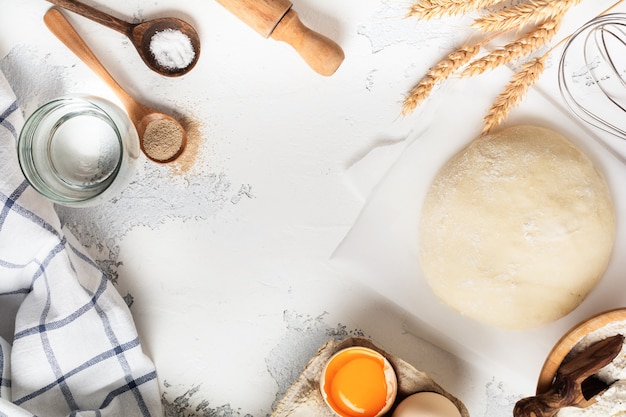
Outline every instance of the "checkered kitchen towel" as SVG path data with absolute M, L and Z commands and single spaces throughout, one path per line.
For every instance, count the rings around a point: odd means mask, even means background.
M 36 193 L 26 182 L 19 168 L 16 156 L 16 142 L 23 118 L 10 86 L 0 71 L 0 416 L 108 416 L 162 416 L 159 389 L 153 364 L 143 352 L 129 310 L 119 294 L 71 235 L 63 231 L 52 204 Z

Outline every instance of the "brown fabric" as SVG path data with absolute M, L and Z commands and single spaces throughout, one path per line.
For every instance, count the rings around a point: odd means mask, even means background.
M 393 367 L 398 379 L 398 392 L 394 406 L 387 414 L 390 417 L 396 405 L 409 395 L 419 392 L 436 392 L 449 398 L 459 409 L 463 417 L 469 417 L 469 412 L 461 401 L 446 391 L 425 373 L 418 370 L 404 360 L 386 352 L 367 339 L 361 338 L 349 338 L 339 341 L 329 340 L 309 362 L 299 377 L 276 405 L 271 417 L 337 417 L 324 402 L 319 389 L 319 380 L 323 368 L 332 355 L 342 349 L 352 346 L 361 346 L 370 348 L 377 351 L 386 357 Z

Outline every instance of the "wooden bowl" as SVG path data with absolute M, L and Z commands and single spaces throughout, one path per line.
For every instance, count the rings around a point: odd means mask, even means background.
M 536 391 L 537 395 L 542 394 L 549 390 L 554 380 L 557 371 L 563 360 L 575 345 L 588 334 L 612 322 L 626 320 L 626 308 L 617 308 L 619 309 L 610 310 L 596 315 L 578 324 L 568 331 L 555 345 L 549 354 L 541 370 L 537 385 Z

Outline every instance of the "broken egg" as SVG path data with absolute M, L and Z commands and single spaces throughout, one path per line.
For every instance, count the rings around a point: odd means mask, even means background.
M 397 381 L 395 371 L 387 359 L 380 353 L 372 349 L 358 346 L 354 346 L 342 350 L 334 354 L 323 369 L 320 380 L 321 395 L 328 406 L 340 417 L 378 417 L 386 413 L 394 403 L 397 391 Z

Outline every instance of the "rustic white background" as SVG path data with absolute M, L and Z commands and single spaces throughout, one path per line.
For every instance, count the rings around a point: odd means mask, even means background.
M 297 0 L 294 7 L 306 24 L 340 43 L 347 58 L 334 76 L 326 78 L 313 73 L 289 46 L 258 35 L 213 0 L 114 0 L 85 2 L 132 22 L 163 16 L 183 17 L 197 28 L 202 40 L 201 60 L 191 74 L 175 79 L 164 78 L 147 69 L 125 36 L 76 15 L 67 15 L 121 85 L 142 102 L 198 122 L 202 136 L 197 161 L 184 173 L 174 166 L 159 166 L 144 160 L 131 184 L 118 201 L 92 209 L 74 210 L 59 208 L 61 217 L 108 273 L 130 305 L 147 352 L 156 362 L 168 415 L 262 416 L 271 413 L 272 405 L 293 382 L 310 357 L 329 338 L 362 335 L 430 374 L 435 380 L 466 403 L 473 416 L 509 415 L 516 400 L 532 394 L 533 380 L 498 369 L 489 369 L 438 348 L 421 337 L 417 318 L 358 279 L 341 273 L 329 260 L 357 218 L 370 192 L 410 139 L 419 135 L 439 99 L 435 97 L 410 117 L 399 116 L 403 97 L 423 73 L 468 36 L 456 20 L 421 22 L 403 17 L 409 2 L 398 0 Z M 46 30 L 41 17 L 51 5 L 43 0 L 0 0 L 0 68 L 11 82 L 26 114 L 48 99 L 67 93 L 90 93 L 116 100 L 109 89 Z M 358 162 L 374 156 L 378 163 L 363 165 Z M 458 115 L 451 115 L 451 123 L 467 123 Z M 594 7 L 601 9 L 608 1 L 596 1 Z M 538 375 L 541 363 L 528 373 Z M 380 276 L 380 283 L 394 277 Z

